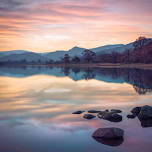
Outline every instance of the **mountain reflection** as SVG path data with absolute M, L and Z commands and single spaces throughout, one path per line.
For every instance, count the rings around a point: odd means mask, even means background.
M 21 67 L 0 67 L 0 76 L 18 77 L 26 77 L 34 75 L 49 75 L 58 77 L 62 77 L 67 76 L 73 80 L 76 81 L 84 79 L 86 80 L 95 79 L 101 81 L 112 83 L 126 83 L 131 84 L 136 92 L 141 95 L 145 94 L 152 91 L 152 70 L 142 69 L 122 68 L 104 68 L 96 67 L 98 68 L 84 67 L 51 67 L 33 66 L 35 67 L 29 66 L 25 66 Z

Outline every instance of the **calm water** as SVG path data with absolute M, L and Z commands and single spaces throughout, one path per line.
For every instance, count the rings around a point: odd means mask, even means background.
M 151 152 L 152 146 L 152 127 L 143 128 L 140 122 L 137 118 L 133 119 L 127 119 L 126 116 L 134 106 L 152 105 L 152 71 L 148 70 L 126 69 L 113 69 L 91 68 L 56 68 L 34 67 L 15 67 L 17 68 L 0 67 L 0 152 L 94 152 L 98 151 L 107 152 Z M 118 127 L 124 129 L 125 133 L 123 142 L 118 146 L 111 146 L 107 143 L 102 143 L 98 142 L 91 137 L 92 133 L 99 127 Z M 118 123 L 113 123 L 97 118 L 90 120 L 86 120 L 82 118 L 83 114 L 79 115 L 72 115 L 71 113 L 77 110 L 85 110 L 94 109 L 98 110 L 113 109 L 112 108 L 121 109 L 123 112 L 123 121 Z

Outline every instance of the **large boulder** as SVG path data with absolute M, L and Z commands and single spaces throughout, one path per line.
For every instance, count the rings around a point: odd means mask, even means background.
M 88 119 L 92 119 L 96 117 L 96 116 L 89 114 L 84 114 L 83 118 Z
M 94 110 L 89 110 L 88 113 L 98 113 L 102 111 Z
M 92 137 L 96 138 L 107 139 L 122 139 L 124 135 L 124 131 L 122 129 L 118 128 L 100 128 L 96 130 L 92 135 Z
M 142 128 L 143 127 L 144 128 L 148 127 L 152 127 L 152 119 L 147 119 L 143 120 L 144 119 L 140 120 Z
M 152 107 L 147 105 L 145 107 L 144 105 L 141 109 L 139 115 L 138 113 L 138 117 L 140 120 L 147 119 L 152 119 Z
M 81 114 L 86 111 L 76 111 L 71 114 Z
M 136 107 L 132 109 L 131 112 L 132 113 L 134 114 L 132 115 L 138 116 L 139 112 L 140 114 L 141 107 Z

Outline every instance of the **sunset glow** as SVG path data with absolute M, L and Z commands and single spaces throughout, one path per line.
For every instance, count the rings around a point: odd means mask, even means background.
M 59 50 L 67 50 L 75 46 L 90 48 L 96 47 L 108 44 L 112 44 L 127 43 L 134 41 L 138 36 L 143 35 L 147 37 L 152 37 L 152 1 L 150 0 L 91 0 L 32 0 L 0 0 L 0 51 L 15 50 L 19 50 L 19 49 L 32 51 L 39 52 L 43 52 Z

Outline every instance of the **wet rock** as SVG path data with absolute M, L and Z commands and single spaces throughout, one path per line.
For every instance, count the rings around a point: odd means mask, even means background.
M 148 127 L 152 127 L 152 119 L 147 119 L 143 120 L 140 120 L 142 128 L 143 127 L 144 128 Z
M 97 114 L 98 118 L 102 119 L 105 114 L 109 112 L 107 111 L 101 111 Z
M 115 114 L 108 115 L 103 118 L 103 119 L 108 120 L 112 122 L 118 122 L 122 121 L 122 116 L 118 114 L 114 113 Z
M 144 105 L 141 109 L 139 115 L 138 113 L 138 117 L 140 120 L 147 119 L 151 119 L 152 117 L 152 107 L 147 105 L 145 107 Z
M 96 117 L 96 116 L 89 114 L 84 114 L 83 118 L 88 119 L 92 119 Z
M 141 107 L 136 107 L 132 109 L 131 112 L 132 113 L 136 116 L 140 113 Z
M 71 114 L 81 114 L 86 111 L 76 111 Z
M 88 113 L 98 113 L 102 111 L 94 110 L 89 110 Z
M 103 112 L 98 113 L 98 115 L 97 116 L 101 119 L 107 120 L 113 122 L 118 122 L 122 121 L 122 116 L 116 113 L 103 111 Z
M 92 137 L 96 138 L 107 139 L 122 139 L 124 135 L 124 131 L 122 129 L 118 128 L 100 128 L 96 130 L 92 135 Z
M 136 116 L 132 114 L 128 114 L 127 117 L 127 118 L 134 119 Z
M 120 139 L 107 139 L 97 138 L 93 137 L 93 139 L 94 139 L 98 142 L 105 145 L 112 146 L 118 146 L 122 144 L 124 140 L 122 139 L 124 138 Z
M 116 109 L 112 109 L 111 112 L 116 113 L 121 113 L 123 111 Z

